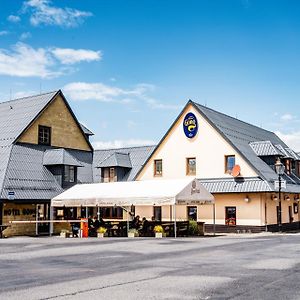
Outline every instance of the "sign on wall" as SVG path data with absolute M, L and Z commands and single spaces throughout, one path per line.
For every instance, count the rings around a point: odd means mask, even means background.
M 192 113 L 191 112 L 187 113 L 184 119 L 183 124 L 184 134 L 185 132 L 186 137 L 190 138 L 194 138 L 196 135 L 198 131 L 198 124 L 196 116 Z

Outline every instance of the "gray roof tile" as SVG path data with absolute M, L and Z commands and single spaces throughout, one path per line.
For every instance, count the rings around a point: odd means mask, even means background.
M 231 178 L 227 179 L 222 178 L 214 179 L 199 179 L 200 183 L 211 193 L 239 193 L 262 192 L 271 192 L 272 189 L 267 182 L 257 177 L 251 178 L 243 178 L 235 179 Z
M 76 166 L 81 167 L 82 166 L 78 160 L 70 154 L 68 150 L 64 149 L 50 149 L 45 151 L 43 159 L 43 165 L 47 166 L 48 165 L 65 165 Z
M 101 162 L 100 163 L 97 167 L 99 168 L 108 167 L 117 167 L 132 168 L 132 163 L 131 165 L 130 157 L 129 153 L 128 153 L 115 152 L 111 154 Z
M 250 142 L 249 144 L 250 146 L 256 154 L 258 156 L 284 156 L 284 154 L 269 141 L 259 141 L 257 142 Z
M 132 167 L 127 174 L 127 177 L 123 180 L 130 181 L 134 180 L 137 174 L 145 163 L 148 158 L 154 150 L 155 146 L 144 146 L 140 147 L 133 147 L 117 149 L 113 149 L 95 150 L 94 153 L 93 168 L 93 172 L 94 182 L 101 182 L 101 169 L 97 167 L 108 157 L 115 153 L 120 153 L 129 154 L 130 161 Z
M 270 141 L 274 145 L 281 145 L 282 148 L 288 148 L 288 146 L 274 133 L 229 116 L 206 107 L 196 103 L 194 103 L 196 107 L 217 130 L 234 146 L 255 169 L 257 171 L 258 175 L 270 182 L 277 180 L 277 175 L 274 170 L 267 165 L 262 159 L 257 156 L 250 145 L 250 143 L 262 141 Z

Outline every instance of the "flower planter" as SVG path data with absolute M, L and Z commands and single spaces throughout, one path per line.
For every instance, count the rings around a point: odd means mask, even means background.
M 163 237 L 163 233 L 161 232 L 156 232 L 155 234 L 155 238 L 162 238 Z
M 104 238 L 104 233 L 97 233 L 97 237 L 100 238 Z
M 131 238 L 137 237 L 140 235 L 136 232 L 128 232 L 128 237 Z
M 66 232 L 61 232 L 60 235 L 60 237 L 64 238 L 68 238 L 70 235 L 70 233 Z

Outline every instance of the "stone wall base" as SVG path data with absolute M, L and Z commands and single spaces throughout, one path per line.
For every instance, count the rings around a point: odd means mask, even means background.
M 265 231 L 272 232 L 278 232 L 279 230 L 278 225 L 276 224 L 270 224 L 272 225 L 262 226 L 240 225 L 235 226 L 219 225 L 215 225 L 216 233 L 252 233 L 267 232 Z M 285 231 L 300 230 L 300 222 L 294 222 L 292 223 L 283 223 L 282 226 L 282 231 Z M 213 231 L 213 225 L 211 224 L 205 224 L 205 232 L 208 233 L 212 233 Z

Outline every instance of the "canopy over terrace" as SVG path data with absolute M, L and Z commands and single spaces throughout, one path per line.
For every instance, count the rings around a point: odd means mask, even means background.
M 95 184 L 77 184 L 51 200 L 51 207 L 102 207 L 111 206 L 130 207 L 131 205 L 138 206 L 152 206 L 157 205 L 162 206 L 166 205 L 173 206 L 174 225 L 176 230 L 176 205 L 193 205 L 214 204 L 214 198 L 198 180 L 190 178 L 188 179 L 161 180 L 134 181 L 130 182 L 97 183 Z
M 86 206 L 90 207 L 101 206 L 126 206 L 137 205 L 141 206 L 158 205 L 172 205 L 179 204 L 184 205 L 214 204 L 214 197 L 202 186 L 200 182 L 195 179 L 176 179 L 174 180 L 153 180 L 143 181 L 121 182 L 106 183 L 86 184 L 78 184 L 52 199 L 51 206 L 56 207 L 75 207 Z

